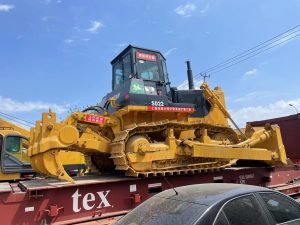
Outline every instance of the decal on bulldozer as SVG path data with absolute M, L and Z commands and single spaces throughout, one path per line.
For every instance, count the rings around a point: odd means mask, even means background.
M 152 61 L 156 61 L 156 56 L 151 54 L 148 54 L 140 52 L 136 52 L 136 55 L 137 59 Z
M 105 118 L 103 116 L 99 116 L 88 114 L 87 113 L 85 121 L 86 120 L 87 122 L 91 122 L 101 124 L 105 124 Z
M 130 93 L 139 94 L 145 94 L 144 84 L 142 82 L 134 81 L 131 84 L 130 89 Z
M 156 111 L 173 112 L 191 112 L 191 113 L 195 111 L 194 108 L 178 107 L 170 107 L 154 106 L 147 106 L 147 110 L 152 111 Z

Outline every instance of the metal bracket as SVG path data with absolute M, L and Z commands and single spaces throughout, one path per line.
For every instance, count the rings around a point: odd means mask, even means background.
M 47 212 L 48 216 L 51 217 L 57 217 L 59 215 L 60 211 L 64 212 L 64 207 L 59 207 L 56 205 L 51 205 L 49 209 L 44 210 L 44 212 Z

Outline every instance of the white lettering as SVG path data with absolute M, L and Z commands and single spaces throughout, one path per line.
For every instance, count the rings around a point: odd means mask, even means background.
M 110 190 L 106 191 L 106 193 L 102 191 L 101 192 L 97 192 L 98 196 L 100 197 L 101 201 L 97 208 L 102 208 L 102 205 L 104 205 L 104 207 L 109 207 L 111 206 L 108 201 L 106 197 L 110 192 Z
M 73 210 L 74 212 L 78 212 L 82 209 L 78 207 L 79 198 L 81 195 L 80 193 L 79 195 L 79 190 L 77 189 L 75 193 L 72 195 L 73 201 Z
M 246 180 L 255 178 L 255 175 L 253 174 L 248 174 L 244 175 L 240 175 L 239 177 L 241 185 L 242 184 L 246 184 Z
M 97 192 L 97 195 L 96 195 L 92 193 L 87 193 L 83 195 L 79 193 L 79 189 L 78 188 L 72 196 L 73 202 L 73 211 L 76 212 L 80 212 L 82 208 L 81 209 L 81 204 L 84 210 L 91 210 L 96 207 L 96 202 L 97 200 L 101 202 L 100 203 L 97 207 L 97 208 L 108 207 L 112 207 L 107 199 L 107 197 L 110 192 L 110 190 Z
M 91 193 L 87 193 L 83 198 L 83 208 L 86 210 L 91 210 L 95 205 L 96 204 L 89 205 L 88 202 L 94 202 L 95 200 L 95 195 Z

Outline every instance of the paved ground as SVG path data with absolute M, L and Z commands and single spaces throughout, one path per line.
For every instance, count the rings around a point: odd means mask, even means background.
M 108 225 L 113 223 L 118 220 L 121 216 L 117 216 L 119 217 L 115 217 L 99 220 L 95 221 L 91 221 L 82 223 L 78 223 L 77 225 Z

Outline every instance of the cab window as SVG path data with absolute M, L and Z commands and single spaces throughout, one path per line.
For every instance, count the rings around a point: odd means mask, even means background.
M 127 55 L 120 60 L 120 61 L 115 64 L 114 65 L 113 69 L 114 77 L 114 85 L 113 89 L 118 88 L 121 84 L 130 79 L 130 75 L 132 74 L 132 66 L 130 54 L 127 54 Z
M 138 77 L 144 80 L 159 81 L 159 79 L 160 81 L 158 64 L 156 56 L 152 54 L 137 52 L 136 61 Z M 138 56 L 139 54 L 146 57 L 140 57 Z
M 165 83 L 169 83 L 168 75 L 167 70 L 166 64 L 164 60 L 161 60 L 162 62 L 163 71 L 164 75 L 164 79 Z
M 124 75 L 124 81 L 126 81 L 130 79 L 130 75 L 132 74 L 132 70 L 131 67 L 132 69 L 130 54 L 128 54 L 124 57 L 123 61 Z
M 16 153 L 20 152 L 21 148 L 21 138 L 17 136 L 8 136 L 7 138 L 6 136 L 5 144 L 5 148 L 6 152 L 11 153 Z
M 166 92 L 169 93 L 170 91 L 170 85 L 168 76 L 166 64 L 164 60 L 161 60 L 162 62 L 163 71 L 165 84 L 166 84 Z
M 114 89 L 118 87 L 122 84 L 123 80 L 123 70 L 122 61 L 118 62 L 116 65 L 115 63 L 114 70 Z

